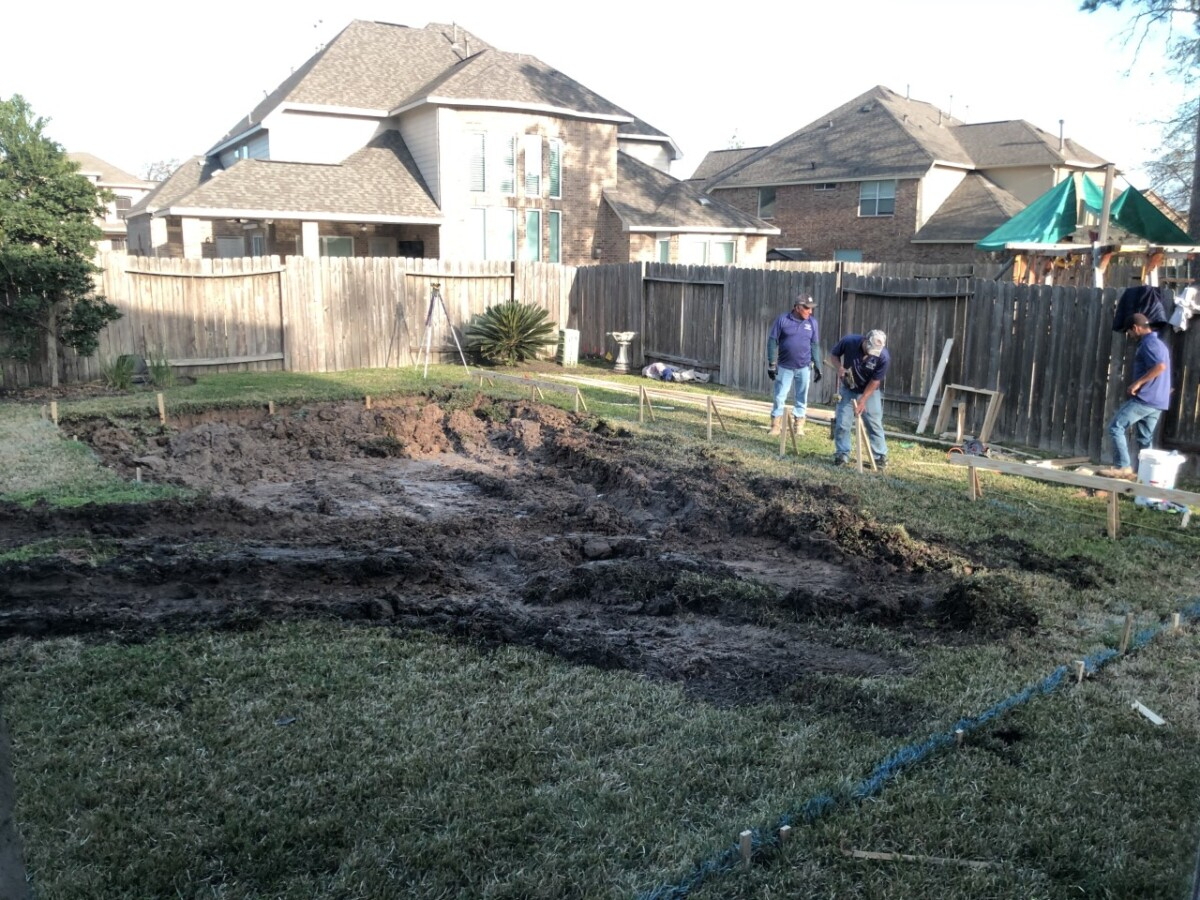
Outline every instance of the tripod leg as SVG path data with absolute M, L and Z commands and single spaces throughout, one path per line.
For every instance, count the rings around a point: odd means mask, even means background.
M 431 348 L 434 305 L 434 296 L 431 295 L 426 321 L 425 332 L 423 342 L 423 349 L 425 358 L 423 378 L 427 378 Z
M 469 379 L 470 371 L 461 345 L 444 301 L 438 291 L 437 297 L 445 316 L 456 346 L 462 364 Z

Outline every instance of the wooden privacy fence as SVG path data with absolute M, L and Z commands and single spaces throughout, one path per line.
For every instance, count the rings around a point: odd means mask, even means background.
M 434 359 L 454 359 L 449 322 L 459 329 L 489 306 L 514 298 L 543 307 L 557 325 L 580 330 L 580 355 L 600 356 L 617 350 L 611 331 L 635 331 L 630 362 L 639 367 L 651 358 L 713 371 L 717 382 L 765 399 L 770 394 L 765 365 L 767 329 L 801 291 L 815 297 L 823 356 L 844 333 L 883 328 L 894 360 L 884 389 L 888 414 L 917 422 L 948 341 L 951 347 L 940 382 L 1005 394 L 991 438 L 1063 455 L 1108 459 L 1106 425 L 1121 400 L 1134 347 L 1110 326 L 1120 290 L 1019 285 L 970 276 L 970 267 L 946 267 L 934 277 L 888 277 L 875 266 L 815 266 L 783 262 L 758 268 L 682 266 L 640 263 L 574 268 L 542 263 L 472 262 L 378 258 L 333 259 L 157 260 L 110 254 L 104 259 L 99 288 L 125 315 L 102 332 L 97 357 L 63 359 L 64 381 L 84 381 L 100 377 L 99 361 L 127 352 L 166 357 L 188 374 L 257 368 L 309 372 L 418 364 L 436 282 L 446 307 L 434 303 L 430 341 Z M 1160 434 L 1166 446 L 1200 454 L 1200 323 L 1189 331 L 1165 334 L 1172 351 L 1175 393 Z M 9 365 L 4 366 L 5 386 L 49 383 L 48 367 Z M 988 395 L 963 392 L 967 430 L 978 434 Z M 837 385 L 831 376 L 813 389 L 813 402 L 828 402 Z
M 101 258 L 97 288 L 123 315 L 101 332 L 97 354 L 84 359 L 68 351 L 62 354 L 63 382 L 81 382 L 100 379 L 102 363 L 125 353 L 169 359 L 182 374 L 253 370 L 312 372 L 414 364 L 422 349 L 433 284 L 438 282 L 446 313 L 436 303 L 430 339 L 432 359 L 457 356 L 445 313 L 459 330 L 486 307 L 515 298 L 541 306 L 555 324 L 565 321 L 574 269 L 543 263 L 482 262 L 457 263 L 427 259 L 267 257 L 223 260 L 184 260 L 131 257 L 115 252 Z M 50 366 L 44 361 L 27 365 L 6 361 L 2 370 L 5 387 L 50 384 Z

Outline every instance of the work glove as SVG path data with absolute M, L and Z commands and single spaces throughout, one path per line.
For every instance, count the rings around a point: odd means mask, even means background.
M 812 369 L 812 381 L 815 383 L 820 382 L 822 378 L 822 372 L 820 368 L 813 364 Z
M 767 376 L 771 381 L 775 381 L 777 372 L 777 365 L 769 364 L 767 368 Z

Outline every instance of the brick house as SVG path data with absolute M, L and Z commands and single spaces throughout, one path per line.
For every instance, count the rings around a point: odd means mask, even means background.
M 455 25 L 404 26 L 354 20 L 201 156 L 187 162 L 130 215 L 130 252 L 190 258 L 257 255 L 408 256 L 454 259 L 521 259 L 577 264 L 661 258 L 662 252 L 727 254 L 732 241 L 732 262 L 759 262 L 775 227 L 681 183 L 666 173 L 679 151 L 670 137 L 532 56 L 500 51 Z M 649 225 L 644 211 L 658 211 Z
M 113 197 L 107 202 L 104 216 L 96 219 L 95 224 L 103 231 L 103 237 L 97 244 L 98 251 L 124 251 L 126 247 L 127 227 L 125 218 L 129 211 L 156 187 L 156 183 L 138 178 L 91 154 L 84 152 L 68 152 L 67 157 L 79 166 L 79 174 L 89 179 L 98 190 L 108 190 Z
M 689 182 L 740 210 L 776 225 L 781 233 L 768 239 L 771 256 L 850 261 L 969 262 L 984 258 L 974 244 L 1055 185 L 1077 172 L 1102 169 L 1107 162 L 1069 139 L 1054 136 L 1023 120 L 965 124 L 927 103 L 906 98 L 878 85 L 768 147 L 710 152 Z

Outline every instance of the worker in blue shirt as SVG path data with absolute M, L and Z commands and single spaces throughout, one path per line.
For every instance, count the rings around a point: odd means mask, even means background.
M 820 381 L 819 324 L 813 315 L 814 301 L 810 295 L 802 293 L 796 297 L 791 311 L 780 316 L 775 320 L 770 330 L 767 343 L 767 376 L 774 384 L 774 397 L 769 434 L 779 436 L 788 393 L 794 387 L 794 403 L 792 413 L 798 433 L 802 434 L 807 407 L 807 398 L 810 381 Z
M 872 330 L 865 334 L 847 334 L 835 345 L 830 354 L 831 361 L 836 367 L 841 384 L 839 401 L 836 409 L 834 434 L 835 448 L 834 465 L 844 465 L 849 461 L 852 433 L 856 426 L 856 417 L 861 416 L 865 425 L 871 452 L 877 468 L 884 468 L 888 450 L 882 422 L 882 394 L 880 388 L 890 363 L 890 355 L 886 347 L 886 334 L 880 330 Z
M 1144 314 L 1136 313 L 1132 317 L 1128 332 L 1138 343 L 1133 365 L 1132 379 L 1126 389 L 1127 398 L 1118 409 L 1107 430 L 1112 440 L 1114 468 L 1097 471 L 1102 476 L 1130 479 L 1134 477 L 1126 433 L 1130 427 L 1134 427 L 1139 450 L 1149 449 L 1161 413 L 1169 407 L 1171 388 L 1170 356 L 1166 346 L 1155 332 Z

